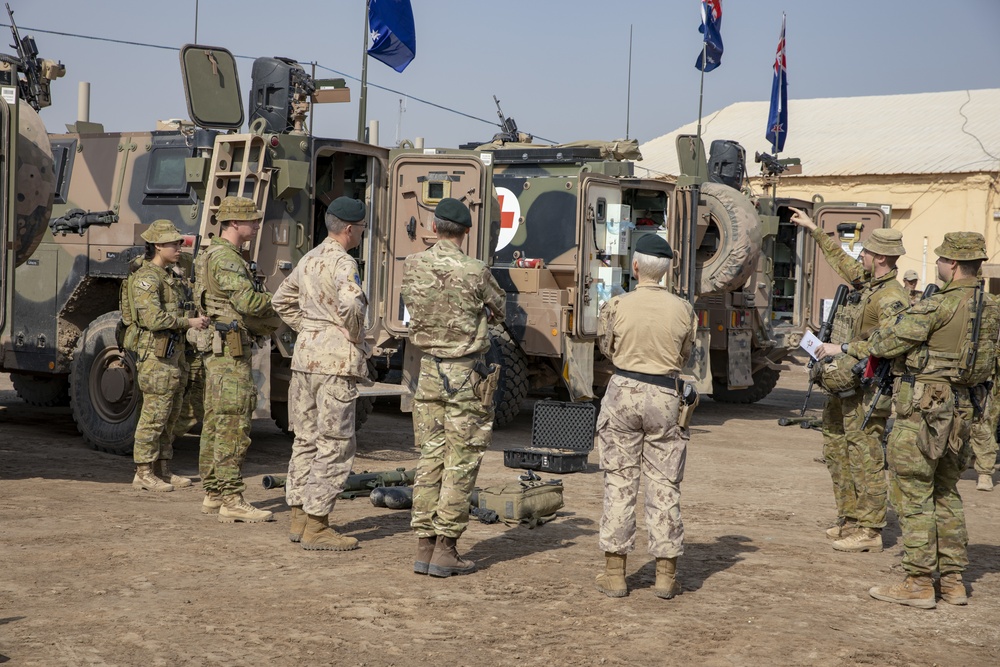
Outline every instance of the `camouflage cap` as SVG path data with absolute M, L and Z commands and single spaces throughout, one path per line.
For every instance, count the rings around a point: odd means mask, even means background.
M 635 244 L 634 251 L 645 255 L 660 258 L 673 258 L 673 252 L 668 242 L 661 237 L 655 234 L 645 234 Z
M 472 222 L 471 215 L 468 208 L 459 200 L 452 198 L 443 198 L 437 205 L 434 212 L 436 217 L 459 225 L 468 228 L 472 228 Z
M 365 216 L 365 205 L 362 201 L 348 197 L 342 196 L 331 202 L 327 209 L 327 213 L 345 222 L 353 223 L 363 220 Z
M 945 234 L 943 244 L 933 251 L 940 257 L 953 260 L 962 261 L 988 259 L 985 246 L 985 239 L 983 235 L 975 232 L 951 232 Z
M 163 244 L 170 243 L 182 240 L 183 236 L 180 233 L 170 221 L 165 219 L 161 219 L 153 222 L 147 230 L 141 234 L 141 238 L 149 243 L 156 244 Z
M 232 196 L 227 196 L 222 201 L 219 206 L 216 216 L 217 221 L 221 222 L 230 221 L 244 221 L 261 219 L 263 215 L 257 208 L 254 202 L 248 198 Z
M 864 247 L 868 252 L 880 255 L 889 256 L 901 256 L 905 254 L 905 250 L 902 243 L 902 235 L 900 231 L 893 229 L 875 229 L 864 243 Z
M 903 281 L 915 281 L 919 280 L 919 276 L 917 272 L 911 269 L 906 271 L 903 276 Z

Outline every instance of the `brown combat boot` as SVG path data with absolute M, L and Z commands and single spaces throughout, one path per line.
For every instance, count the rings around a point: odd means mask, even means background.
M 171 472 L 169 468 L 169 463 L 167 459 L 160 459 L 154 463 L 154 468 L 156 476 L 176 488 L 184 488 L 192 486 L 192 479 L 177 475 Z
M 200 512 L 207 515 L 218 514 L 223 503 L 221 494 L 216 491 L 210 491 L 205 494 Z
M 964 605 L 968 604 L 968 599 L 961 573 L 952 573 L 942 574 L 939 581 L 940 595 L 942 600 L 950 604 L 957 605 Z
M 153 464 L 137 464 L 136 471 L 132 484 L 133 488 L 137 490 L 148 490 L 156 492 L 170 492 L 175 489 L 172 485 L 162 480 L 153 474 Z
M 291 520 L 289 532 L 289 538 L 290 542 L 297 543 L 301 542 L 302 537 L 306 527 L 307 515 L 301 506 L 291 506 Z
M 219 523 L 233 523 L 237 522 L 252 523 L 265 522 L 273 519 L 272 512 L 259 509 L 246 502 L 241 493 L 222 495 L 222 504 L 219 510 Z
M 605 552 L 606 564 L 605 572 L 596 577 L 596 588 L 609 597 L 623 597 L 628 594 L 628 590 L 625 575 L 625 570 L 627 558 L 627 554 L 617 554 L 610 552 Z
M 304 531 L 302 535 L 300 544 L 303 549 L 310 550 L 350 551 L 358 548 L 358 539 L 342 535 L 329 527 L 328 516 L 319 516 L 306 514 Z
M 936 607 L 933 579 L 930 575 L 909 575 L 902 583 L 889 586 L 877 586 L 870 589 L 869 594 L 876 599 L 925 609 L 932 609 Z
M 857 520 L 844 517 L 840 517 L 835 525 L 825 531 L 826 537 L 833 540 L 839 540 L 847 537 L 855 531 L 858 527 Z
M 477 569 L 473 561 L 465 560 L 457 553 L 457 538 L 448 537 L 439 535 L 436 539 L 433 555 L 428 564 L 427 574 L 434 577 L 448 577 L 452 575 L 460 575 L 472 573 Z
M 418 543 L 416 555 L 413 568 L 414 573 L 425 575 L 428 574 L 430 561 L 432 560 L 436 544 L 437 536 L 425 537 L 418 538 Z
M 881 552 L 883 549 L 883 543 L 881 533 L 881 529 L 864 527 L 860 527 L 845 538 L 835 541 L 832 545 L 835 550 L 846 552 Z
M 978 477 L 976 489 L 982 491 L 991 492 L 994 486 L 991 474 L 979 474 Z
M 671 599 L 682 592 L 681 586 L 676 580 L 676 573 L 677 557 L 671 558 L 656 558 L 656 577 L 653 592 L 657 597 L 664 599 Z

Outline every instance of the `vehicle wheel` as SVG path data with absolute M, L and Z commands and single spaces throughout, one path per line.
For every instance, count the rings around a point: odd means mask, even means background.
M 45 407 L 65 406 L 69 404 L 68 378 L 60 376 L 37 376 L 20 373 L 11 373 L 10 377 L 14 388 L 20 398 L 30 405 Z
M 713 378 L 713 387 L 712 398 L 716 401 L 726 403 L 738 403 L 745 404 L 754 403 L 761 400 L 771 393 L 777 383 L 780 373 L 779 371 L 764 367 L 753 374 L 753 385 L 744 389 L 728 389 L 720 382 Z
M 502 369 L 494 398 L 494 407 L 495 411 L 494 428 L 502 427 L 512 421 L 520 411 L 522 402 L 528 393 L 527 362 L 526 356 L 517 343 L 503 327 L 496 326 L 489 329 L 490 347 L 486 354 L 486 363 L 499 363 Z
M 696 279 L 700 295 L 737 290 L 744 285 L 756 268 L 762 248 L 762 233 L 760 221 L 753 203 L 739 191 L 718 183 L 706 182 L 701 185 L 701 192 L 711 216 L 711 225 L 697 251 Z
M 137 386 L 135 361 L 131 353 L 123 353 L 118 347 L 115 337 L 115 330 L 121 314 L 115 311 L 98 317 L 82 333 L 74 350 L 69 379 L 71 405 L 73 418 L 86 443 L 97 450 L 125 456 L 132 452 L 135 431 L 141 407 L 141 393 Z

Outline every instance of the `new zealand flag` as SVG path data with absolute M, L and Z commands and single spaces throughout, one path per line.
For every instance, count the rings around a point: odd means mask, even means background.
M 415 57 L 416 46 L 414 22 L 410 0 L 369 0 L 368 11 L 371 45 L 367 52 L 371 56 L 393 68 L 398 72 L 402 72 Z
M 702 0 L 701 8 L 702 18 L 702 24 L 698 30 L 704 34 L 704 46 L 696 61 L 696 68 L 705 72 L 710 72 L 720 65 L 723 52 L 723 44 L 721 36 L 721 23 L 722 15 L 721 0 Z
M 783 15 L 782 26 L 773 67 L 774 74 L 773 79 L 767 128 L 766 139 L 772 144 L 773 152 L 778 153 L 783 150 L 788 128 L 787 91 L 785 25 L 785 19 Z

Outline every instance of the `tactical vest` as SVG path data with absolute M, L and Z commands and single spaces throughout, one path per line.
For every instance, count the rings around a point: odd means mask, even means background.
M 933 332 L 926 342 L 908 353 L 905 362 L 907 372 L 933 378 L 940 378 L 958 386 L 974 386 L 989 380 L 993 373 L 997 359 L 997 346 L 1000 341 L 1000 307 L 990 295 L 984 297 L 978 344 L 973 343 L 973 331 L 976 314 L 976 301 L 981 285 L 964 298 L 957 299 L 954 304 L 949 303 L 948 293 L 937 294 L 926 300 L 928 309 L 954 308 L 946 325 Z M 934 343 L 941 343 L 943 338 L 954 334 L 955 327 L 961 327 L 962 333 L 950 350 L 934 350 Z M 948 317 L 946 312 L 941 315 Z
M 233 308 L 228 293 L 221 289 L 213 272 L 209 268 L 210 257 L 226 249 L 232 254 L 232 250 L 224 245 L 216 244 L 210 246 L 199 254 L 195 263 L 196 284 L 194 291 L 194 300 L 211 320 L 226 324 L 235 321 L 240 329 L 256 336 L 267 336 L 277 329 L 281 322 L 276 317 L 264 318 L 253 316 L 244 316 Z M 242 256 L 236 255 L 240 267 L 246 280 L 258 288 Z
M 856 325 L 860 323 L 864 309 L 863 290 L 854 290 L 849 293 L 844 303 L 839 307 L 835 316 L 830 338 L 830 342 L 836 344 L 850 343 L 854 339 Z

